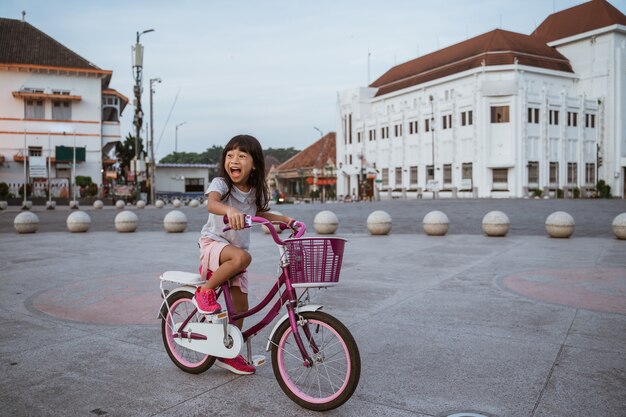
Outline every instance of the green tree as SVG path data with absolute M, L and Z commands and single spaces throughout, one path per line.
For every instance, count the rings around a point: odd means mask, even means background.
M 289 159 L 300 151 L 293 148 L 292 146 L 288 148 L 269 148 L 263 151 L 265 156 L 272 156 L 282 163 Z
M 135 148 L 135 137 L 129 133 L 126 138 L 123 142 L 117 142 L 115 150 L 116 156 L 120 164 L 120 171 L 119 175 L 124 178 L 125 183 L 127 180 L 126 173 L 130 171 L 131 163 L 132 159 L 134 159 L 136 154 L 140 155 L 143 153 L 145 154 L 142 138 L 138 138 L 138 152 L 136 153 Z
M 220 162 L 224 147 L 223 146 L 213 145 L 212 147 L 208 148 L 202 153 L 184 152 L 175 152 L 167 155 L 158 161 L 161 163 L 174 163 L 191 164 L 195 163 L 204 164 L 219 164 Z M 291 147 L 289 148 L 269 148 L 263 151 L 265 156 L 272 156 L 281 162 L 284 162 L 300 151 Z

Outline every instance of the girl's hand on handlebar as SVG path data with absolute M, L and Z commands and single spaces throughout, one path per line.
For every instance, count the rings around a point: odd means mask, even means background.
M 231 229 L 236 230 L 242 230 L 245 226 L 245 214 L 239 210 L 233 207 L 229 207 L 226 212 L 226 216 L 228 220 L 228 223 Z

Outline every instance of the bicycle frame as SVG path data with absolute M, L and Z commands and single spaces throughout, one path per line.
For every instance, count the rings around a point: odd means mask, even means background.
M 228 282 L 223 283 L 217 291 L 218 297 L 223 293 L 230 324 L 234 325 L 238 320 L 252 316 L 267 306 L 279 292 L 281 287 L 285 286 L 285 291 L 281 292 L 279 297 L 269 311 L 259 322 L 242 332 L 244 343 L 257 334 L 274 320 L 278 315 L 282 306 L 286 305 L 288 317 L 296 343 L 302 355 L 305 366 L 309 366 L 312 361 L 306 350 L 298 329 L 298 320 L 296 316 L 296 310 L 298 299 L 296 292 L 289 279 L 288 264 L 284 244 L 277 235 L 272 223 L 260 217 L 252 217 L 251 220 L 258 224 L 265 224 L 278 246 L 280 253 L 281 266 L 282 272 L 277 279 L 276 284 L 271 287 L 264 299 L 255 306 L 243 312 L 236 313 Z M 314 352 L 319 351 L 311 336 L 309 329 L 305 328 L 305 334 Z M 195 308 L 182 324 L 181 328 L 185 327 L 190 319 L 197 313 Z M 207 339 L 203 335 L 192 333 L 185 336 L 195 339 Z M 306 226 L 302 225 L 303 229 L 301 235 L 305 232 Z

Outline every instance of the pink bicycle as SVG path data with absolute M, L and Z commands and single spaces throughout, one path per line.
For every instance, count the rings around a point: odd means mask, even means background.
M 275 324 L 268 338 L 266 351 L 271 351 L 273 372 L 281 388 L 289 398 L 304 408 L 319 411 L 330 410 L 343 404 L 352 396 L 359 382 L 361 365 L 358 347 L 349 330 L 337 319 L 321 310 L 323 305 L 309 304 L 308 292 L 310 288 L 330 287 L 338 284 L 345 242 L 343 238 L 302 238 L 306 230 L 304 223 L 296 222 L 297 233 L 282 241 L 272 223 L 261 217 L 246 217 L 247 225 L 264 224 L 279 248 L 281 272 L 276 283 L 261 302 L 247 311 L 235 313 L 228 285 L 224 283 L 218 291 L 226 306 L 226 311 L 213 315 L 200 315 L 191 300 L 197 286 L 203 283 L 199 274 L 176 271 L 165 272 L 161 277 L 161 292 L 164 299 L 160 309 L 162 336 L 166 351 L 176 366 L 188 373 L 199 374 L 210 368 L 217 357 L 232 358 L 239 355 L 245 342 L 247 349 L 247 361 L 258 366 L 265 362 L 263 355 L 252 356 L 251 339 L 276 318 L 284 305 L 287 311 Z M 252 316 L 267 306 L 278 295 L 277 300 L 260 322 L 243 331 L 239 330 L 234 324 L 238 319 Z M 289 228 L 284 224 L 280 224 L 281 231 Z M 165 288 L 173 284 L 172 290 Z

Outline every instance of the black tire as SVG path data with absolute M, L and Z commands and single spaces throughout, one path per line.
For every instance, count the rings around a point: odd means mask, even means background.
M 337 319 L 330 315 L 322 312 L 304 312 L 299 315 L 306 320 L 306 324 L 297 328 L 305 347 L 314 361 L 313 366 L 305 367 L 299 350 L 295 343 L 289 320 L 282 323 L 277 330 L 272 340 L 272 365 L 275 376 L 281 388 L 289 398 L 302 407 L 316 411 L 326 411 L 340 406 L 352 396 L 359 382 L 361 366 L 360 357 L 357 345 L 349 330 Z M 305 334 L 306 329 L 311 333 L 313 342 L 320 349 L 317 354 L 313 352 L 312 344 Z
M 167 354 L 177 367 L 186 372 L 192 374 L 199 374 L 210 368 L 216 360 L 214 356 L 207 355 L 187 349 L 175 343 L 171 335 L 173 332 L 172 323 L 181 322 L 196 308 L 192 301 L 193 294 L 184 291 L 171 294 L 167 298 L 171 310 L 165 312 L 161 327 L 162 338 Z M 204 317 L 196 312 L 190 322 L 199 321 Z

